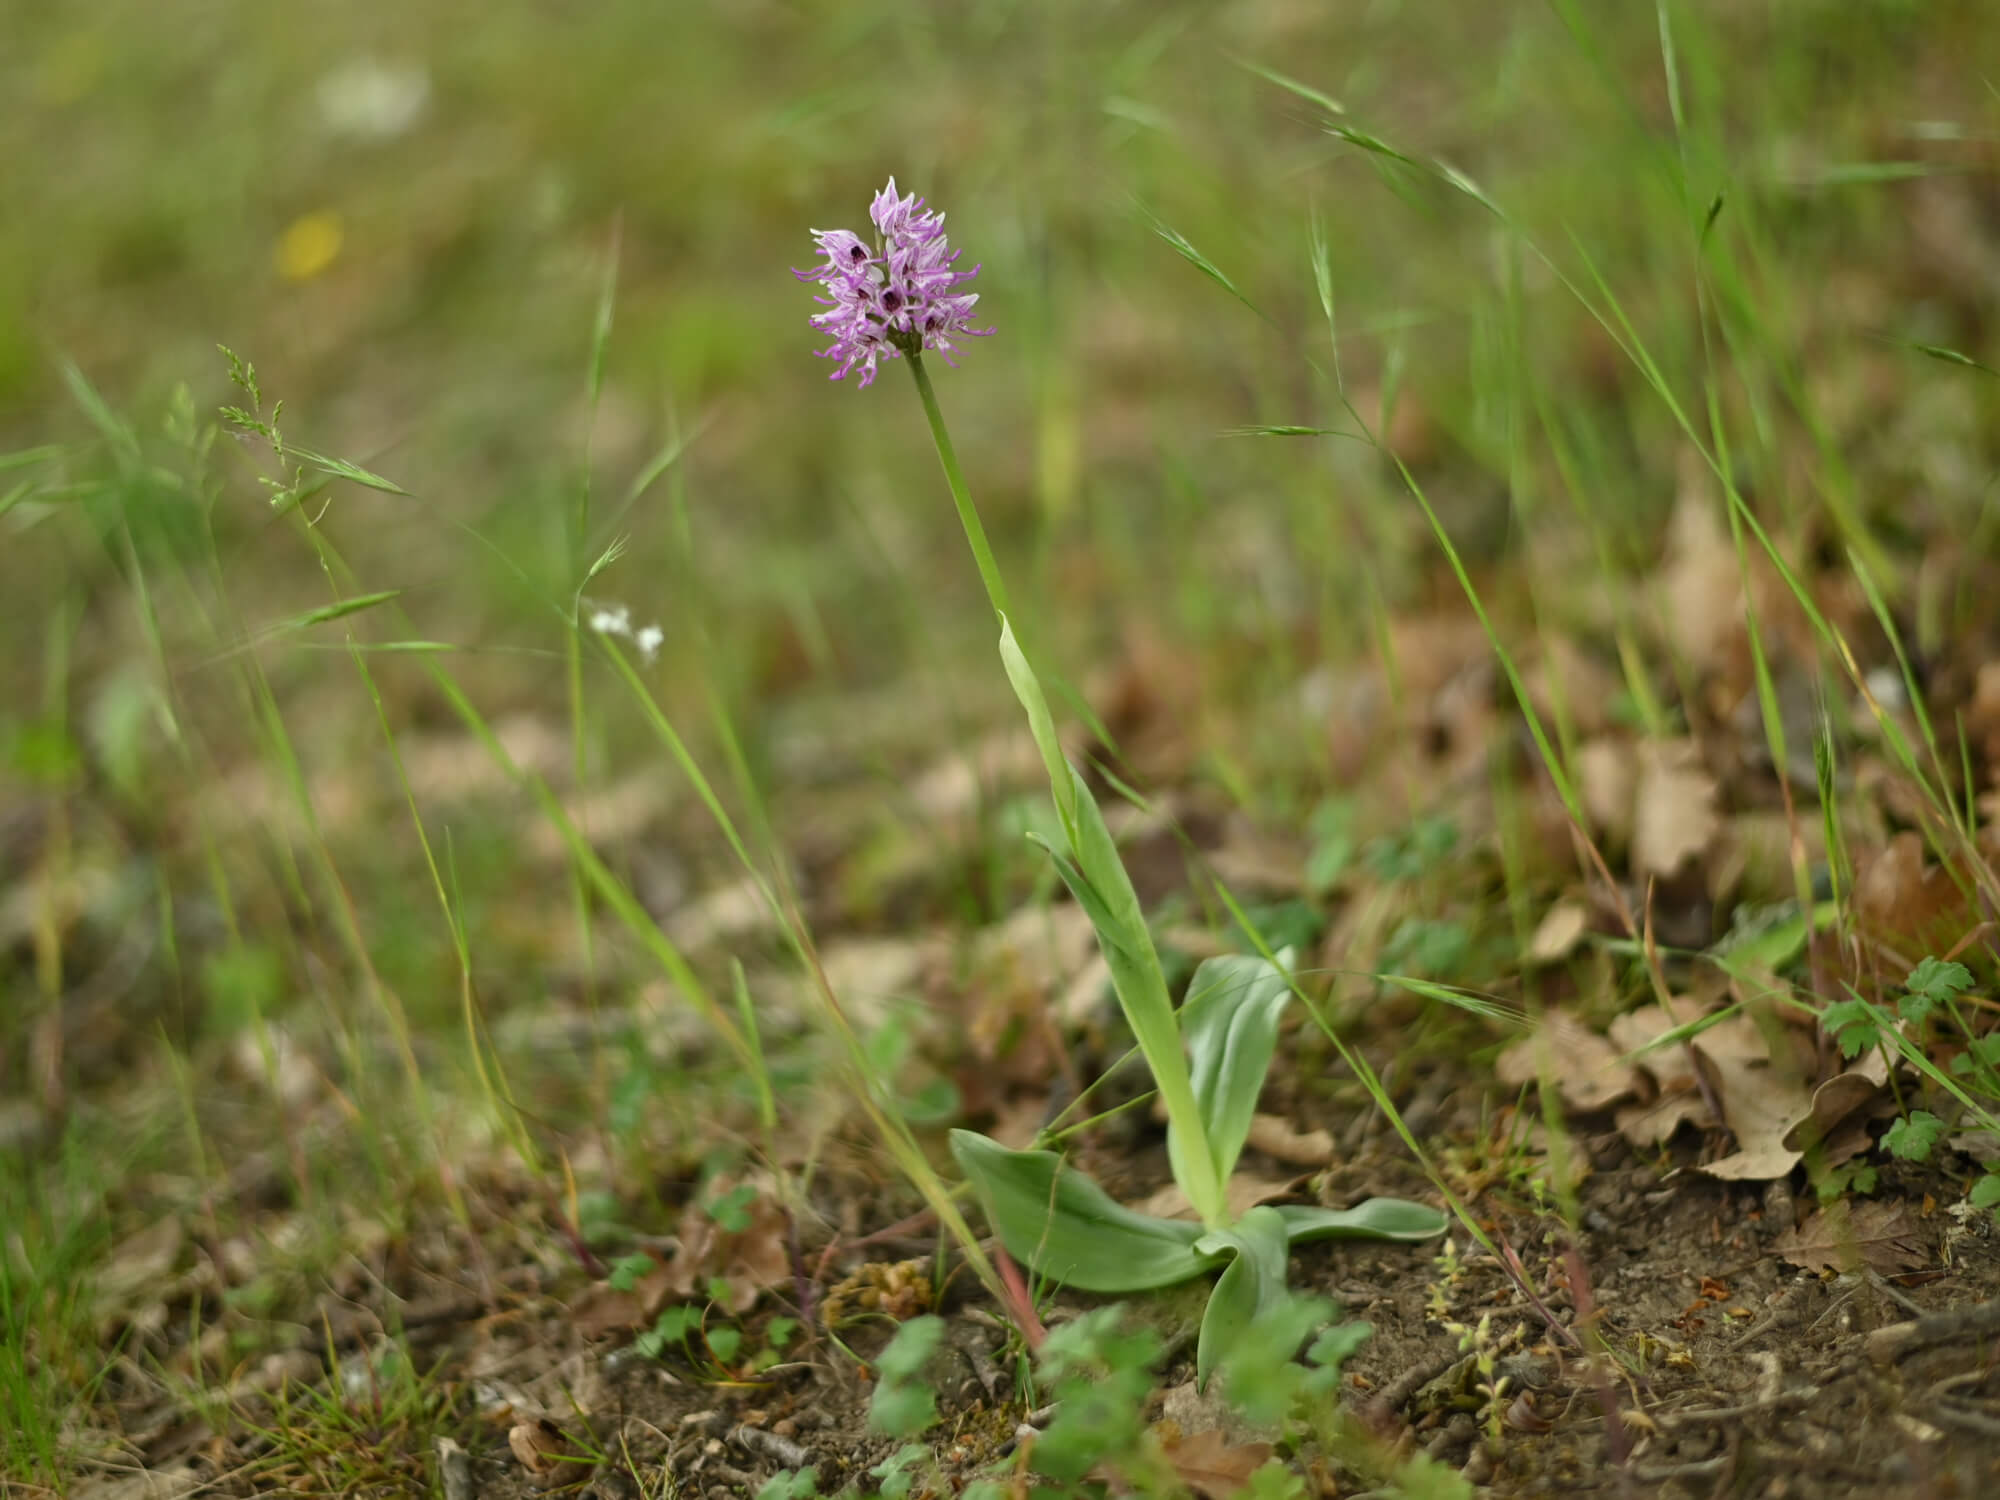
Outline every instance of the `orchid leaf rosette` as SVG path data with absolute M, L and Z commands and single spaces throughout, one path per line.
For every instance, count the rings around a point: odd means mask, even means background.
M 1119 1003 L 1167 1107 L 1169 1164 L 1199 1221 L 1153 1217 L 1122 1206 L 1053 1151 L 1009 1149 L 973 1131 L 953 1131 L 951 1148 L 1008 1252 L 1053 1280 L 1087 1291 L 1111 1294 L 1151 1290 L 1220 1271 L 1200 1329 L 1196 1363 L 1202 1380 L 1227 1360 L 1231 1337 L 1283 1300 L 1290 1247 L 1317 1239 L 1359 1238 L 1420 1241 L 1444 1232 L 1446 1216 L 1419 1203 L 1378 1197 L 1347 1209 L 1286 1205 L 1231 1213 L 1226 1189 L 1247 1137 L 1294 985 L 1285 967 L 1265 957 L 1231 954 L 1202 963 L 1176 1011 L 1140 902 L 1092 792 L 1064 754 L 1037 674 L 1010 621 L 1007 595 L 922 360 L 928 350 L 950 361 L 958 338 L 990 334 L 970 325 L 978 295 L 962 290 L 979 269 L 960 271 L 939 215 L 914 195 L 898 196 L 893 178 L 872 203 L 873 240 L 847 230 L 813 231 L 823 264 L 793 274 L 822 288 L 812 326 L 832 342 L 819 354 L 839 362 L 833 380 L 859 369 L 859 386 L 869 386 L 883 360 L 906 360 L 924 406 L 952 496 L 999 624 L 1001 659 L 1046 764 L 1061 838 L 1045 845 L 1066 885 L 1092 921 Z

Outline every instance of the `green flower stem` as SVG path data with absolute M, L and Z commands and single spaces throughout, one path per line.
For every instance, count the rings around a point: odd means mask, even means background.
M 1012 612 L 1005 586 L 961 469 L 940 406 L 919 353 L 909 353 L 906 358 L 929 421 L 937 451 L 963 527 L 992 607 L 1001 617 L 1012 618 Z
M 960 468 L 940 406 L 917 349 L 899 345 L 909 363 L 969 545 L 1001 628 L 1000 653 L 1046 766 L 1068 849 L 1057 861 L 1059 871 L 1090 916 L 1112 971 L 1115 992 L 1165 1099 L 1170 1119 L 1169 1152 L 1176 1176 L 1205 1225 L 1218 1226 L 1226 1215 L 1225 1172 L 1219 1170 L 1189 1073 L 1178 1023 L 1155 950 L 1128 873 L 1090 793 L 1063 755 L 1040 682 L 1011 627 L 1012 615 L 1004 583 Z

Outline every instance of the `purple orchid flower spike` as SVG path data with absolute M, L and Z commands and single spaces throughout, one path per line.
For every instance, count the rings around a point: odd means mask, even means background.
M 978 274 L 979 266 L 962 271 L 953 268 L 961 252 L 948 247 L 943 214 L 924 210 L 924 200 L 914 194 L 898 196 L 893 176 L 871 203 L 870 216 L 879 236 L 873 244 L 845 229 L 812 232 L 825 263 L 808 270 L 793 270 L 800 281 L 820 283 L 824 293 L 814 299 L 827 309 L 808 320 L 833 343 L 816 354 L 841 362 L 830 378 L 836 380 L 859 368 L 861 389 L 872 383 L 880 361 L 934 350 L 950 365 L 957 338 L 989 336 L 993 329 L 970 326 L 978 294 L 956 290 Z

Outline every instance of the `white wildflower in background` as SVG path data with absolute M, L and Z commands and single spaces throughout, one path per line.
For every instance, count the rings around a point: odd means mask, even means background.
M 430 74 L 420 63 L 388 63 L 362 56 L 340 64 L 321 77 L 315 92 L 322 124 L 333 135 L 361 141 L 382 142 L 403 136 L 421 120 L 431 98 Z
M 664 641 L 664 631 L 656 622 L 634 630 L 628 607 L 621 604 L 594 606 L 588 618 L 588 628 L 601 635 L 621 637 L 632 641 L 644 660 L 649 663 L 655 660 Z

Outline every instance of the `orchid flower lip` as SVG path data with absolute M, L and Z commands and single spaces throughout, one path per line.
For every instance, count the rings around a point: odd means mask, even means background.
M 881 361 L 934 350 L 950 365 L 957 337 L 987 337 L 993 329 L 972 327 L 969 320 L 980 295 L 956 290 L 979 274 L 980 266 L 963 271 L 954 268 L 962 252 L 948 246 L 942 213 L 925 210 L 925 200 L 913 193 L 899 196 L 893 176 L 870 204 L 869 215 L 878 237 L 873 243 L 846 229 L 810 231 L 823 261 L 811 269 L 792 272 L 800 281 L 820 283 L 823 294 L 814 298 L 825 310 L 809 316 L 811 327 L 832 341 L 818 356 L 840 361 L 830 378 L 837 380 L 858 369 L 861 388 L 872 383 Z

